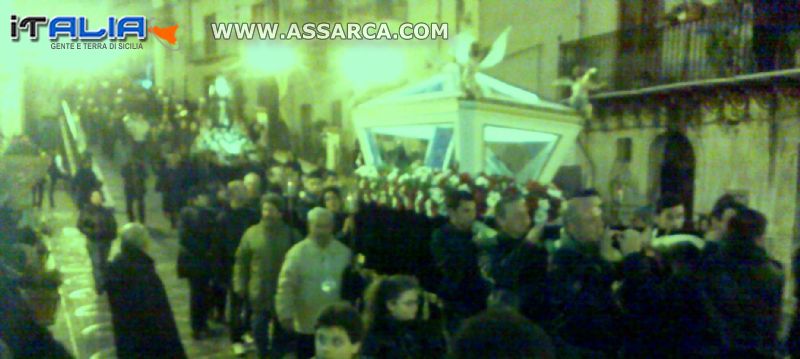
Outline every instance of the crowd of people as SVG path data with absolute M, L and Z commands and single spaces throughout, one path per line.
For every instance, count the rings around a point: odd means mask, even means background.
M 665 196 L 658 203 L 653 224 L 643 231 L 631 230 L 617 233 L 605 227 L 598 198 L 591 193 L 570 199 L 563 213 L 561 238 L 549 239 L 532 234 L 532 220 L 522 197 L 506 196 L 496 205 L 494 222 L 498 233 L 489 243 L 475 241 L 475 200 L 469 192 L 458 191 L 448 194 L 448 222 L 433 234 L 429 247 L 441 276 L 438 285 L 426 289 L 411 275 L 382 275 L 365 268 L 351 247 L 341 219 L 341 201 L 336 190 L 326 188 L 306 212 L 306 223 L 294 222 L 290 200 L 274 192 L 248 198 L 247 186 L 235 180 L 228 186 L 228 203 L 215 208 L 206 191 L 194 189 L 179 216 L 179 274 L 190 282 L 193 338 L 201 340 L 215 334 L 208 327 L 209 318 L 227 317 L 228 334 L 234 346 L 246 346 L 245 336 L 253 337 L 259 357 L 280 357 L 291 352 L 302 358 L 443 358 L 449 355 L 459 358 L 652 357 L 713 357 L 772 358 L 784 352 L 779 333 L 782 320 L 783 271 L 780 265 L 769 258 L 762 245 L 767 224 L 763 215 L 725 196 L 714 207 L 711 229 L 701 237 L 683 233 L 682 204 L 675 197 Z M 137 297 L 127 284 L 121 292 L 132 301 Z M 125 338 L 140 335 L 131 330 Z M 788 348 L 796 348 L 790 336 Z
M 525 198 L 508 192 L 495 204 L 490 218 L 478 218 L 476 197 L 468 190 L 454 190 L 446 193 L 446 218 L 423 240 L 437 280 L 424 282 L 413 273 L 381 273 L 368 265 L 363 248 L 381 246 L 381 231 L 390 232 L 394 227 L 374 228 L 365 246 L 363 221 L 375 215 L 367 206 L 347 206 L 337 175 L 319 170 L 304 171 L 291 154 L 248 157 L 232 164 L 218 163 L 213 156 L 191 154 L 184 143 L 157 140 L 140 145 L 129 132 L 107 140 L 108 131 L 89 119 L 84 124 L 102 149 L 129 144 L 133 154 L 121 167 L 129 223 L 119 229 L 112 211 L 104 206 L 102 184 L 93 172 L 91 158 L 85 155 L 71 182 L 80 213 L 78 227 L 87 239 L 97 293 L 107 293 L 111 305 L 118 357 L 185 357 L 165 290 L 150 256 L 143 201 L 148 187 L 147 173 L 156 173 L 155 189 L 162 194 L 162 209 L 178 236 L 177 274 L 188 281 L 192 338 L 199 341 L 222 334 L 210 322 L 223 323 L 236 354 L 244 354 L 252 342 L 258 357 L 280 358 L 292 353 L 299 358 L 656 358 L 693 357 L 772 358 L 787 354 L 800 355 L 800 327 L 795 322 L 787 341 L 780 337 L 784 275 L 781 265 L 769 257 L 763 245 L 768 223 L 764 215 L 727 195 L 720 198 L 711 212 L 709 228 L 703 233 L 687 231 L 682 201 L 666 193 L 655 204 L 653 213 L 640 212 L 625 230 L 613 230 L 604 224 L 602 198 L 593 190 L 576 193 L 543 229 L 529 211 Z M 196 113 L 180 107 L 147 124 L 151 130 L 174 127 L 191 135 Z M 50 177 L 63 178 L 63 163 L 54 155 Z M 121 253 L 109 262 L 108 250 L 115 239 L 121 241 Z M 78 106 L 83 118 L 91 118 L 95 107 Z M 120 111 L 118 118 L 134 115 Z

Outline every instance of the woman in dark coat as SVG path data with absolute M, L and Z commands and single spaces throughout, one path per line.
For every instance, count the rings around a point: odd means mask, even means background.
M 141 224 L 131 223 L 124 226 L 121 231 L 121 252 L 109 266 L 107 288 L 112 317 L 117 357 L 122 358 L 186 358 L 173 315 L 163 284 L 156 271 L 153 259 L 145 252 L 149 241 L 147 230 Z
M 172 228 L 176 228 L 179 212 L 183 205 L 183 199 L 184 191 L 182 187 L 182 183 L 184 176 L 183 170 L 179 166 L 180 160 L 178 155 L 170 155 L 164 168 L 160 171 L 158 181 L 155 188 L 162 193 L 162 209 L 166 217 L 169 218 Z
M 117 224 L 112 209 L 103 206 L 104 198 L 101 191 L 97 190 L 91 192 L 89 203 L 84 206 L 80 213 L 77 225 L 78 229 L 87 237 L 87 250 L 91 260 L 96 292 L 101 295 L 104 289 L 105 274 L 112 242 L 117 237 Z
M 207 323 L 208 314 L 211 307 L 210 303 L 212 264 L 211 245 L 214 237 L 216 224 L 214 211 L 208 207 L 209 202 L 207 194 L 199 188 L 191 188 L 189 195 L 189 206 L 182 208 L 178 229 L 180 246 L 177 265 L 178 277 L 188 279 L 190 291 L 190 313 L 193 338 L 201 339 L 210 332 Z
M 81 209 L 89 202 L 89 198 L 92 192 L 101 188 L 102 184 L 92 169 L 92 161 L 89 159 L 83 159 L 81 164 L 73 179 L 73 184 L 72 186 L 75 191 L 78 208 Z
M 413 276 L 395 275 L 383 279 L 373 284 L 367 292 L 367 312 L 368 330 L 361 349 L 361 354 L 366 357 L 391 359 L 444 358 L 446 353 L 443 325 L 438 321 L 429 321 L 425 319 L 424 308 L 420 308 L 422 292 L 418 282 Z

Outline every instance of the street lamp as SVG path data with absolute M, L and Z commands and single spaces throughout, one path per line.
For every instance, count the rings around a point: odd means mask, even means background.
M 300 57 L 296 47 L 287 41 L 280 42 L 274 41 L 264 42 L 258 42 L 250 43 L 245 49 L 245 61 L 248 68 L 260 74 L 267 75 L 276 75 L 288 72 L 300 62 Z
M 224 76 L 218 76 L 215 80 L 214 84 L 215 86 L 215 91 L 219 98 L 226 98 L 230 97 L 231 93 L 231 89 L 227 81 Z
M 407 70 L 407 55 L 404 47 L 396 44 L 381 42 L 360 42 L 341 48 L 338 55 L 338 64 L 343 76 L 348 79 L 354 89 L 363 90 L 375 86 L 391 84 L 402 80 Z

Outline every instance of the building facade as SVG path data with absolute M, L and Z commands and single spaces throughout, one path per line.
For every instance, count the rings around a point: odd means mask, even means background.
M 323 153 L 323 131 L 327 128 L 340 128 L 344 152 L 353 152 L 355 140 L 349 118 L 352 107 L 386 90 L 403 86 L 436 71 L 443 53 L 447 51 L 445 40 L 392 44 L 393 52 L 390 56 L 400 57 L 381 68 L 382 59 L 371 59 L 368 51 L 359 53 L 353 48 L 383 45 L 348 41 L 314 40 L 287 42 L 296 55 L 290 68 L 268 72 L 262 71 L 272 60 L 269 51 L 259 53 L 253 49 L 263 45 L 259 41 L 213 40 L 211 23 L 239 22 L 278 23 L 283 28 L 291 24 L 317 23 L 386 22 L 395 27 L 403 22 L 444 22 L 456 25 L 456 0 L 423 1 L 419 0 L 301 1 L 277 0 L 236 0 L 222 3 L 208 0 L 178 1 L 166 0 L 156 5 L 156 12 L 167 23 L 178 23 L 179 51 L 158 49 L 154 55 L 156 85 L 166 89 L 181 99 L 196 101 L 207 94 L 209 86 L 217 76 L 223 76 L 233 84 L 237 116 L 249 120 L 262 117 L 272 120 L 278 118 L 285 122 L 292 133 L 295 150 L 304 157 L 319 157 Z M 346 69 L 361 66 L 367 76 L 381 77 L 392 63 L 403 67 L 398 77 L 381 82 L 373 81 L 363 86 L 351 77 Z M 347 65 L 343 61 L 356 62 Z
M 771 254 L 788 266 L 798 235 L 798 175 L 800 144 L 800 115 L 798 111 L 796 82 L 800 72 L 794 55 L 798 44 L 790 33 L 783 39 L 789 56 L 773 53 L 774 67 L 763 67 L 763 51 L 769 51 L 756 36 L 765 13 L 751 2 L 712 1 L 695 3 L 695 9 L 667 1 L 629 1 L 605 2 L 616 3 L 618 23 L 613 31 L 560 42 L 558 57 L 547 62 L 558 62 L 558 75 L 566 78 L 575 67 L 598 67 L 598 82 L 606 85 L 591 96 L 594 111 L 576 148 L 576 164 L 580 166 L 584 185 L 595 187 L 604 195 L 611 220 L 623 222 L 633 208 L 652 203 L 664 193 L 674 193 L 682 197 L 687 207 L 687 221 L 696 222 L 709 213 L 716 199 L 726 193 L 737 195 L 749 205 L 765 214 L 769 220 L 767 247 Z
M 554 86 L 554 81 L 571 76 L 573 68 L 598 68 L 597 81 L 606 85 L 591 96 L 595 110 L 564 166 L 565 174 L 578 177 L 581 187 L 596 187 L 606 199 L 610 220 L 624 222 L 632 209 L 650 203 L 664 192 L 676 192 L 686 199 L 690 222 L 709 212 L 714 200 L 726 192 L 738 195 L 770 218 L 769 247 L 772 254 L 787 263 L 798 231 L 798 116 L 792 84 L 794 63 L 782 66 L 783 74 L 756 68 L 752 45 L 756 11 L 748 1 L 734 8 L 725 1 L 704 0 L 687 8 L 683 1 L 603 0 L 532 1 L 518 0 L 458 0 L 338 1 L 236 0 L 223 4 L 207 0 L 155 2 L 157 17 L 180 24 L 181 51 L 154 50 L 155 83 L 184 99 L 195 100 L 204 95 L 215 76 L 223 75 L 231 81 L 239 99 L 240 116 L 251 119 L 262 113 L 285 120 L 297 144 L 322 142 L 321 130 L 330 126 L 341 128 L 344 151 L 351 151 L 355 142 L 350 121 L 350 108 L 376 95 L 434 74 L 451 59 L 448 41 L 433 41 L 404 49 L 404 71 L 400 79 L 368 87 L 357 86 L 342 70 L 339 55 L 349 44 L 333 41 L 305 41 L 299 48 L 298 66 L 278 74 L 262 74 L 248 64 L 248 42 L 211 39 L 211 22 L 367 22 L 448 22 L 450 37 L 466 30 L 475 34 L 481 44 L 489 45 L 508 25 L 512 26 L 504 62 L 487 71 L 491 76 L 539 94 L 545 99 L 563 100 L 570 91 Z M 316 155 L 305 146 L 297 149 L 301 154 Z

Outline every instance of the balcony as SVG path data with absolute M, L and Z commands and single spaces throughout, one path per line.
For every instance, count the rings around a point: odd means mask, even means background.
M 241 47 L 241 42 L 234 40 L 207 40 L 205 41 L 193 41 L 191 49 L 191 62 L 198 64 L 209 64 L 216 63 L 229 58 L 235 58 L 240 55 Z
M 685 83 L 695 83 L 707 80 L 728 78 L 759 73 L 753 49 L 753 10 L 749 5 L 735 11 L 726 10 L 728 16 L 707 16 L 700 20 L 675 24 L 667 24 L 622 30 L 560 44 L 559 76 L 569 78 L 576 66 L 584 68 L 598 67 L 598 82 L 605 83 L 602 92 L 613 92 L 635 90 L 665 85 Z M 800 46 L 800 33 L 791 33 L 787 37 L 783 59 L 772 70 L 785 70 L 797 67 L 795 54 Z

